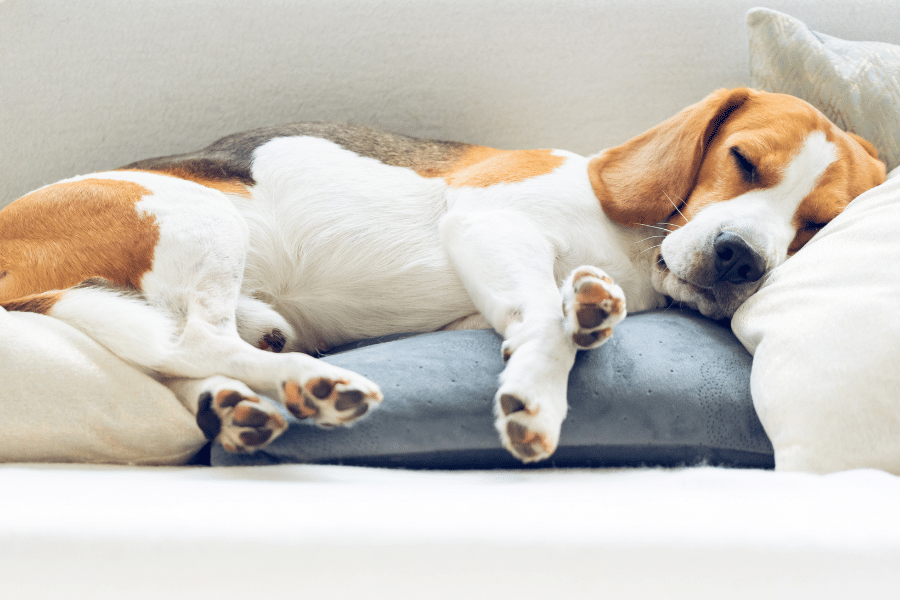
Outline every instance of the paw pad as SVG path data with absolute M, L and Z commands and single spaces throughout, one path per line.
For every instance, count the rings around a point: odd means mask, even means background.
M 233 453 L 244 452 L 252 452 L 262 447 L 286 430 L 287 422 L 274 406 L 254 395 L 248 390 L 239 391 L 231 389 L 221 389 L 213 396 L 211 392 L 204 392 L 200 398 L 197 418 L 198 424 L 210 438 L 217 436 L 226 450 Z
M 583 267 L 573 274 L 570 287 L 563 290 L 563 312 L 572 334 L 573 343 L 579 348 L 586 349 L 598 347 L 612 335 L 613 327 L 626 315 L 624 293 L 611 279 L 600 271 Z
M 268 422 L 270 415 L 255 406 L 246 403 L 237 406 L 232 414 L 232 418 L 235 425 L 246 427 L 260 427 L 264 425 Z
M 536 416 L 539 412 L 539 408 L 529 408 L 521 399 L 514 395 L 507 393 L 501 395 L 499 401 L 500 407 L 505 417 L 518 412 L 521 412 L 530 416 Z
M 577 333 L 573 334 L 573 341 L 578 347 L 585 348 L 592 348 L 597 346 L 611 336 L 613 332 L 612 328 L 607 328 L 585 333 Z
M 507 416 L 511 414 L 525 409 L 525 404 L 518 398 L 510 394 L 503 394 L 500 398 L 500 404 L 503 414 Z
M 287 339 L 284 333 L 278 328 L 274 328 L 264 335 L 258 342 L 258 347 L 263 350 L 279 353 L 283 351 L 287 342 Z
M 319 408 L 310 398 L 301 393 L 301 389 L 299 385 L 292 381 L 288 381 L 282 386 L 286 397 L 286 405 L 290 412 L 297 418 L 301 420 L 317 416 L 319 413 Z
M 356 389 L 348 380 L 317 377 L 309 380 L 302 386 L 294 381 L 288 381 L 283 384 L 286 406 L 297 419 L 312 419 L 318 426 L 327 427 L 350 423 L 367 413 L 371 404 L 381 400 L 381 395 L 378 391 Z
M 534 459 L 540 456 L 546 456 L 553 452 L 553 446 L 548 436 L 531 430 L 522 424 L 515 421 L 509 421 L 506 426 L 506 430 L 511 445 L 515 452 L 520 458 L 527 459 Z
M 604 300 L 599 304 L 582 304 L 576 310 L 576 315 L 579 325 L 586 329 L 592 329 L 598 326 L 609 317 L 610 313 L 602 304 L 610 305 L 612 301 Z

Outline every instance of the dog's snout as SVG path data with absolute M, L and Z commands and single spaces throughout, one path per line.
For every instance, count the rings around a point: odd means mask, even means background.
M 765 262 L 762 256 L 757 252 L 740 236 L 732 232 L 722 232 L 716 238 L 713 245 L 716 256 L 714 265 L 717 273 L 717 280 L 724 280 L 736 284 L 751 282 L 759 280 L 765 272 Z

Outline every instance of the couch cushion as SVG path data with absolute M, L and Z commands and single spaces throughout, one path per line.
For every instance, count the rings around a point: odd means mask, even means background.
M 614 337 L 598 350 L 579 352 L 569 380 L 569 414 L 563 425 L 560 446 L 551 460 L 537 466 L 679 465 L 705 462 L 744 467 L 772 467 L 771 447 L 753 410 L 749 392 L 750 356 L 726 328 L 690 312 L 671 311 L 632 315 L 616 328 Z M 240 455 L 229 454 L 217 445 L 212 450 L 213 465 L 243 465 L 300 462 L 424 468 L 470 468 L 522 466 L 500 444 L 493 422 L 493 398 L 503 366 L 499 336 L 489 330 L 433 333 L 364 347 L 325 357 L 325 361 L 357 371 L 380 384 L 385 396 L 382 406 L 352 427 L 326 431 L 289 417 L 290 429 L 259 453 Z
M 167 388 L 128 365 L 81 332 L 53 318 L 31 313 L 7 312 L 0 306 L 0 331 L 4 332 L 0 348 L 0 387 L 3 391 L 0 403 L 0 461 L 37 461 L 139 464 L 184 464 L 206 443 L 191 415 Z

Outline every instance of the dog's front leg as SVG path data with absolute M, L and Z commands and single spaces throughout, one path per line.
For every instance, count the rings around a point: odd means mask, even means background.
M 442 241 L 454 267 L 476 307 L 495 330 L 504 337 L 503 356 L 507 363 L 495 399 L 496 426 L 503 444 L 510 452 L 524 462 L 535 462 L 549 457 L 557 448 L 561 425 L 566 415 L 568 374 L 573 364 L 577 348 L 563 314 L 563 300 L 554 277 L 557 249 L 551 239 L 526 217 L 514 211 L 481 210 L 449 212 L 441 223 Z

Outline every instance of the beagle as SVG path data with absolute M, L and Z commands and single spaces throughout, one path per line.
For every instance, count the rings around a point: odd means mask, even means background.
M 199 152 L 136 162 L 117 170 L 76 177 L 38 189 L 0 211 L 0 304 L 8 310 L 44 313 L 78 327 L 125 360 L 164 381 L 196 416 L 198 425 L 232 452 L 255 451 L 279 435 L 288 426 L 273 402 L 322 427 L 350 424 L 383 399 L 378 387 L 360 375 L 330 365 L 311 356 L 347 342 L 401 332 L 490 327 L 502 335 L 505 366 L 495 398 L 496 426 L 504 446 L 524 463 L 545 459 L 555 451 L 566 410 L 567 377 L 578 349 L 599 347 L 626 313 L 681 303 L 715 319 L 728 318 L 760 285 L 767 273 L 793 254 L 855 197 L 885 180 L 885 169 L 871 143 L 837 128 L 806 102 L 787 96 L 737 88 L 718 91 L 633 140 L 588 158 L 560 150 L 507 151 L 452 142 L 427 141 L 356 127 L 314 123 L 260 129 L 223 138 Z

